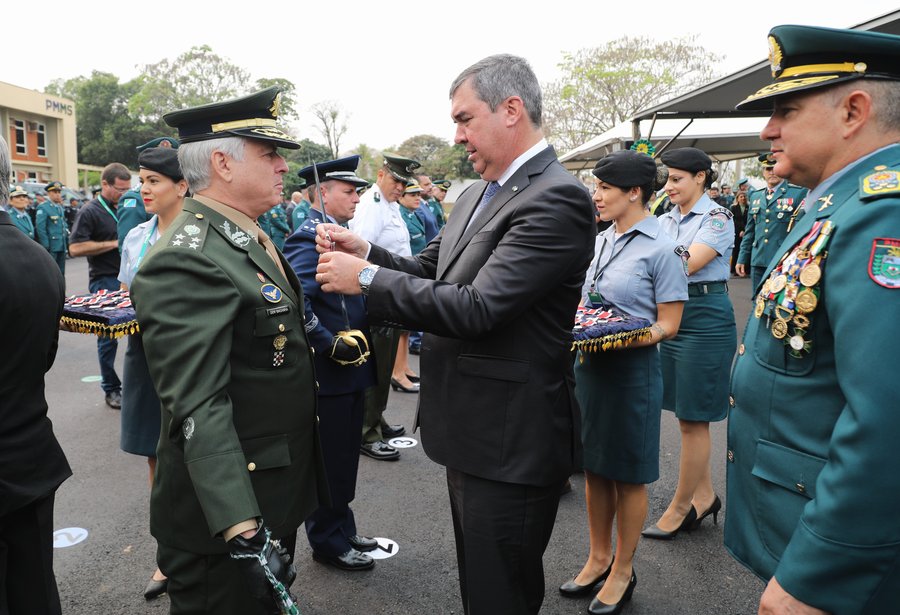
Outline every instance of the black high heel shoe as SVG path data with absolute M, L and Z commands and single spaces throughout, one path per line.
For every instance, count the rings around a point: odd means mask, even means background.
M 647 538 L 659 540 L 673 540 L 681 530 L 690 531 L 696 527 L 697 519 L 697 511 L 692 505 L 690 510 L 678 528 L 669 532 L 662 530 L 656 524 L 642 531 L 641 535 Z
M 406 374 L 407 379 L 410 380 L 411 383 L 415 384 L 420 382 L 420 376 L 416 375 Z
M 700 527 L 701 523 L 707 516 L 712 515 L 714 524 L 717 524 L 717 516 L 722 507 L 720 498 L 716 495 L 713 503 L 705 512 L 697 516 L 696 520 L 693 524 L 691 529 L 697 529 Z
M 633 571 L 628 585 L 621 599 L 616 604 L 608 604 L 604 603 L 595 597 L 590 604 L 588 608 L 589 615 L 616 615 L 621 612 L 625 604 L 631 599 L 636 583 L 636 573 Z
M 420 386 L 416 383 L 409 387 L 406 387 L 395 378 L 391 377 L 391 387 L 396 391 L 400 391 L 406 393 L 419 393 Z
M 580 585 L 575 582 L 576 574 L 572 580 L 566 582 L 559 587 L 560 594 L 567 597 L 578 597 L 599 591 L 599 587 L 608 577 L 611 571 L 614 558 L 612 559 L 608 568 L 592 582 L 586 585 Z
M 156 580 L 151 577 L 149 582 L 145 589 L 143 595 L 147 601 L 154 600 L 167 592 L 167 587 L 168 579 Z

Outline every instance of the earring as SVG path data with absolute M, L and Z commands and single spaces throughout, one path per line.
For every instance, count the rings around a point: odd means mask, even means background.
M 636 202 L 636 197 L 632 197 L 628 200 L 633 203 L 634 202 Z

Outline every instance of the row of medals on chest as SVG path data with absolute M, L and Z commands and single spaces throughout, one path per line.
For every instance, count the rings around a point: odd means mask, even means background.
M 754 316 L 758 318 L 767 313 L 767 326 L 774 338 L 783 340 L 790 348 L 791 355 L 798 358 L 810 352 L 811 344 L 805 337 L 811 325 L 811 316 L 818 304 L 819 291 L 818 287 L 827 253 L 825 249 L 835 227 L 830 221 L 818 221 L 802 240 L 785 255 L 764 283 L 757 297 Z

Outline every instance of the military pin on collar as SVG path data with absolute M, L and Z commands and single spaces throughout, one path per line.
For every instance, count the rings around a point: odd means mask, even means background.
M 818 211 L 823 211 L 828 207 L 832 205 L 832 201 L 833 193 L 831 193 L 824 197 L 821 197 L 817 200 L 823 204 L 818 208 Z

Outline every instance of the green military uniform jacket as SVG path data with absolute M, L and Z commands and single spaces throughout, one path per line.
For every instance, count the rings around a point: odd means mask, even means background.
M 152 217 L 146 211 L 142 197 L 139 190 L 129 190 L 122 195 L 119 200 L 116 209 L 119 250 L 121 253 L 124 240 L 128 233 L 138 225 L 148 221 Z
M 433 197 L 430 197 L 425 203 L 434 216 L 436 220 L 438 231 L 446 224 L 446 217 L 441 203 Z
M 259 218 L 259 222 L 260 226 L 272 240 L 279 250 L 283 249 L 284 244 L 287 237 L 291 232 L 287 216 L 281 204 L 277 204 Z
M 36 238 L 41 245 L 50 252 L 66 252 L 68 247 L 68 229 L 63 205 L 48 200 L 37 206 L 35 225 Z
M 790 253 L 827 224 L 833 225 L 818 272 L 799 269 L 799 287 L 792 311 L 769 300 L 751 316 L 732 372 L 732 408 L 728 424 L 726 548 L 738 559 L 765 580 L 774 575 L 787 592 L 805 603 L 840 615 L 895 613 L 900 603 L 900 476 L 896 454 L 900 437 L 896 370 L 900 322 L 900 146 L 894 145 L 848 167 L 810 208 L 788 236 L 781 253 Z M 763 291 L 781 288 L 783 281 L 770 273 L 781 260 L 770 265 Z M 776 297 L 784 298 L 790 283 Z
M 300 228 L 308 217 L 311 205 L 307 200 L 303 199 L 300 203 L 297 204 L 291 214 L 292 223 L 292 227 L 295 231 Z
M 807 189 L 783 181 L 774 190 L 771 197 L 767 197 L 767 189 L 752 191 L 748 196 L 749 205 L 744 233 L 740 246 L 737 263 L 756 267 L 766 267 L 779 250 L 782 242 L 787 234 L 787 227 L 793 213 L 797 210 L 807 193 Z
M 415 214 L 415 210 L 411 210 L 401 206 L 400 211 L 401 217 L 406 225 L 409 233 L 411 251 L 413 255 L 417 254 L 422 251 L 427 244 L 425 230 L 424 222 Z
M 35 229 L 30 215 L 25 211 L 20 211 L 12 206 L 10 204 L 7 210 L 14 225 L 26 235 L 32 239 L 35 239 Z
M 163 407 L 157 470 L 151 496 L 151 533 L 161 543 L 194 553 L 222 553 L 228 549 L 220 534 L 230 526 L 260 516 L 275 538 L 290 534 L 328 497 L 317 428 L 315 379 L 311 351 L 304 328 L 303 296 L 297 279 L 282 256 L 281 261 L 289 280 L 285 279 L 273 261 L 248 232 L 197 200 L 188 198 L 183 211 L 147 254 L 131 289 L 149 368 Z

